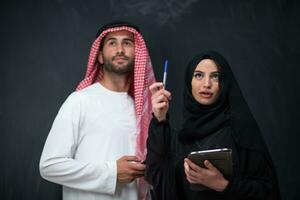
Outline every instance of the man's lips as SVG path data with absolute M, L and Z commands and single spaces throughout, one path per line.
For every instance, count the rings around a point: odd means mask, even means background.
M 128 58 L 123 56 L 115 56 L 115 58 L 114 56 L 112 60 L 120 61 L 127 60 L 128 60 Z

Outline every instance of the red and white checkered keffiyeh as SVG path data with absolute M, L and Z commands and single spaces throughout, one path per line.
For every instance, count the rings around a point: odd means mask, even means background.
M 100 80 L 102 73 L 102 67 L 98 61 L 98 57 L 101 40 L 109 33 L 124 30 L 128 31 L 134 34 L 135 52 L 134 76 L 129 93 L 133 97 L 135 104 L 135 108 L 137 120 L 137 133 L 138 133 L 136 141 L 136 154 L 137 158 L 143 161 L 145 159 L 147 151 L 146 150 L 146 142 L 148 135 L 148 127 L 152 116 L 151 115 L 152 110 L 151 101 L 151 96 L 148 89 L 151 84 L 155 82 L 155 79 L 153 71 L 149 54 L 144 40 L 140 33 L 133 28 L 125 26 L 116 27 L 107 29 L 100 34 L 96 39 L 93 44 L 91 48 L 85 78 L 80 83 L 75 90 L 80 90 Z M 145 199 L 146 193 L 146 186 L 143 180 L 139 180 L 139 187 L 140 199 Z

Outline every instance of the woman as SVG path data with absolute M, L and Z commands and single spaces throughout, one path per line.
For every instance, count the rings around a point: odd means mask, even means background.
M 147 148 L 148 148 L 146 173 L 145 177 L 153 187 L 152 199 L 178 199 L 186 200 L 201 199 L 205 200 L 228 199 L 279 199 L 279 193 L 278 184 L 273 164 L 259 129 L 244 99 L 227 61 L 218 53 L 210 51 L 196 56 L 191 60 L 186 70 L 185 76 L 183 126 L 179 131 L 171 131 L 167 114 L 171 93 L 164 89 L 162 83 L 155 83 L 150 86 L 152 95 L 153 117 L 149 129 Z M 190 152 L 216 148 L 232 148 L 233 172 L 232 177 L 226 177 L 207 160 L 204 162 L 205 168 L 200 167 L 189 160 L 187 156 Z M 208 188 L 203 191 L 192 191 L 189 184 L 199 184 Z

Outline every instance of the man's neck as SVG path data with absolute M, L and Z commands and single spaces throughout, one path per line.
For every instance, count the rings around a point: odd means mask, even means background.
M 99 82 L 106 88 L 112 91 L 119 92 L 127 92 L 129 91 L 130 83 L 130 79 L 129 75 L 121 75 L 112 73 L 105 71 L 103 71 L 103 76 L 100 80 Z

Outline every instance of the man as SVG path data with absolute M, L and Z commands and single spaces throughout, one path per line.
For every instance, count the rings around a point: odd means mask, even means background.
M 145 199 L 147 189 L 143 180 L 139 178 L 144 176 L 145 165 L 141 162 L 145 159 L 146 151 L 147 128 L 151 117 L 150 95 L 147 88 L 155 81 L 149 55 L 144 41 L 137 27 L 127 22 L 117 22 L 105 26 L 101 28 L 91 49 L 85 78 L 78 86 L 76 92 L 72 93 L 60 108 L 46 141 L 40 162 L 40 172 L 42 177 L 52 182 L 63 185 L 63 200 L 118 199 L 130 200 Z

